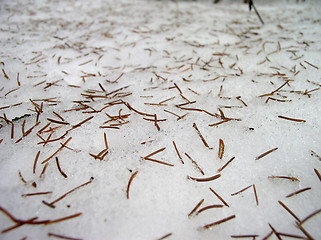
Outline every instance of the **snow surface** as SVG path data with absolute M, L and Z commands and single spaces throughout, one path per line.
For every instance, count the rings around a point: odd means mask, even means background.
M 0 16 L 1 65 L 0 80 L 0 114 L 1 118 L 0 141 L 0 208 L 0 227 L 2 231 L 18 224 L 14 230 L 0 233 L 0 239 L 54 239 L 56 235 L 78 239 L 226 239 L 241 237 L 260 239 L 290 239 L 296 237 L 321 239 L 321 188 L 320 133 L 321 1 L 309 1 L 300 4 L 293 1 L 254 1 L 266 25 L 261 25 L 255 13 L 239 1 L 227 1 L 214 5 L 211 1 L 185 2 L 160 1 L 62 0 L 2 0 Z M 75 218 L 49 224 L 33 224 L 38 221 L 59 219 L 82 212 Z M 200 183 L 188 177 L 207 178 L 220 173 L 220 178 Z M 107 138 L 108 148 L 99 155 L 106 155 L 101 159 L 93 158 L 106 148 L 104 132 Z M 208 205 L 222 205 L 221 207 L 198 211 Z M 150 158 L 163 162 L 154 162 L 145 157 L 164 147 Z M 193 214 L 187 216 L 203 198 L 202 204 Z M 83 187 L 78 188 L 60 199 L 65 193 L 85 183 Z M 43 203 L 56 201 L 53 209 Z M 23 194 L 51 192 L 47 194 L 28 196 Z M 57 168 L 56 157 L 59 161 L 64 176 Z M 72 128 L 85 119 L 89 120 L 76 128 Z M 208 228 L 203 226 L 226 219 Z M 292 196 L 288 195 L 302 189 L 306 190 Z M 12 214 L 16 219 L 10 219 L 4 212 Z M 40 153 L 33 173 L 35 158 Z M 205 172 L 203 176 L 195 163 Z M 177 155 L 173 141 L 182 159 Z M 65 123 L 54 123 L 51 119 Z

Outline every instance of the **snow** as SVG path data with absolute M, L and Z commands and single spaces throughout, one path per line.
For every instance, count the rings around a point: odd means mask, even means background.
M 267 239 L 291 238 L 283 234 L 291 234 L 295 237 L 321 239 L 320 214 L 321 185 L 320 139 L 320 70 L 321 64 L 320 1 L 307 1 L 303 3 L 292 1 L 254 1 L 265 23 L 261 25 L 255 13 L 239 1 L 223 1 L 218 4 L 207 1 L 127 1 L 98 0 L 94 1 L 51 0 L 41 1 L 2 0 L 0 16 L 1 65 L 0 80 L 0 177 L 0 231 L 20 223 L 14 230 L 0 233 L 0 239 L 53 239 L 59 237 L 83 239 L 225 239 L 255 236 L 259 239 Z M 209 181 L 193 181 L 190 177 L 201 179 L 210 177 L 221 173 L 219 178 Z M 78 213 L 82 214 L 58 223 L 52 221 Z M 219 159 L 220 146 L 220 138 L 224 144 L 224 155 Z M 202 208 L 211 205 L 223 206 L 198 212 Z M 204 226 L 225 219 L 222 223 L 206 228 Z M 23 196 L 25 194 L 51 192 L 43 195 Z M 67 178 L 57 169 L 56 156 L 61 169 Z M 201 206 L 188 216 L 203 198 Z M 55 202 L 53 208 L 42 202 Z M 93 155 L 105 155 L 101 160 Z M 58 198 L 75 188 L 62 199 Z M 305 190 L 290 197 L 297 190 Z M 46 224 L 36 221 L 51 220 Z M 15 219 L 8 217 L 6 213 L 12 214 Z

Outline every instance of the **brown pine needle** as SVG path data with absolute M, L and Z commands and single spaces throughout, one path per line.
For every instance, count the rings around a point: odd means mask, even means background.
M 68 177 L 61 169 L 59 162 L 58 157 L 56 157 L 56 161 L 57 167 L 59 171 L 64 178 L 68 178 Z
M 217 193 L 210 187 L 211 188 L 209 188 L 212 193 L 226 206 L 229 207 L 229 206 L 225 200 Z
M 182 94 L 182 92 L 180 88 L 178 87 L 176 83 L 174 83 L 175 88 L 179 91 L 180 94 Z
M 277 150 L 279 148 L 275 147 L 277 148 L 274 148 L 262 154 L 255 158 L 255 160 L 258 160 L 273 152 Z
M 25 197 L 33 196 L 42 195 L 50 194 L 53 192 L 49 191 L 46 191 L 48 192 L 39 192 L 35 193 L 23 194 L 20 196 Z
M 317 169 L 314 169 L 315 172 L 320 181 L 321 181 L 321 175 Z
M 4 230 L 3 229 L 1 233 L 5 233 L 10 231 L 21 226 L 26 225 L 47 225 L 56 223 L 72 219 L 81 215 L 83 214 L 81 213 L 79 213 L 65 217 L 53 220 L 47 220 L 35 221 L 39 218 L 38 217 L 34 217 L 26 220 L 23 220 L 16 218 L 5 209 L 4 208 L 0 206 L 0 211 L 2 212 L 13 221 L 16 225 L 15 225 Z
M 190 217 L 201 205 L 204 201 L 204 199 L 202 199 L 193 209 L 188 215 Z
M 37 132 L 40 134 L 42 134 L 45 129 L 51 125 L 50 121 L 48 124 L 47 124 Z
M 165 150 L 167 148 L 165 147 L 163 148 L 162 148 L 153 152 L 150 154 L 144 157 L 144 159 L 148 158 L 156 154 Z
M 211 149 L 207 143 L 205 139 L 199 130 L 196 124 L 197 123 L 193 123 L 193 126 L 197 132 L 203 143 L 207 148 Z
M 123 102 L 123 105 L 124 103 L 126 107 L 131 110 L 137 113 L 138 114 L 143 116 L 154 117 L 154 116 L 153 114 L 149 114 L 147 113 L 141 112 L 132 107 L 128 102 Z
M 300 180 L 294 177 L 284 176 L 268 176 L 268 178 L 275 179 L 287 179 L 293 181 L 300 181 Z
M 36 167 L 38 159 L 39 159 L 40 151 L 37 152 L 39 153 L 37 153 L 34 161 L 33 170 L 33 174 L 35 174 Z
M 103 87 L 101 83 L 98 83 L 99 86 L 103 92 L 107 92 L 106 91 Z
M 187 176 L 187 178 L 198 182 L 206 182 L 211 181 L 217 179 L 222 175 L 220 174 L 215 175 L 210 177 L 204 178 L 197 178 L 189 176 Z
M 66 220 L 70 220 L 71 219 L 79 216 L 83 214 L 82 213 L 79 213 L 72 215 L 58 219 L 54 220 L 49 220 L 49 222 L 45 224 L 51 224 L 61 222 Z
M 218 204 L 214 204 L 216 205 L 210 205 L 202 208 L 198 211 L 197 211 L 196 215 L 197 215 L 206 210 L 216 208 L 221 208 L 225 205 Z
M 171 164 L 165 162 L 150 158 L 146 158 L 145 156 L 144 160 L 150 161 L 165 165 L 173 167 L 175 165 Z
M 231 238 L 251 238 L 255 240 L 255 238 L 259 236 L 260 235 L 231 235 Z
M 314 240 L 314 238 L 303 228 L 302 224 L 301 224 L 297 222 L 296 221 L 297 226 L 301 231 L 307 238 L 309 240 Z
M 42 171 L 39 177 L 42 178 L 43 174 L 44 175 L 49 164 L 50 163 L 46 163 L 44 166 Z
M 285 197 L 288 198 L 289 198 L 295 195 L 299 194 L 308 190 L 311 190 L 311 187 L 309 187 L 307 188 L 301 189 L 290 194 Z
M 78 186 L 67 192 L 55 200 L 50 203 L 49 203 L 45 201 L 41 201 L 48 206 L 53 207 L 51 208 L 55 208 L 54 204 L 61 200 L 71 193 L 78 189 L 91 183 L 94 179 L 93 177 L 91 178 L 90 179 L 90 180 Z
M 124 74 L 125 73 L 121 73 L 112 83 L 116 83 Z
M 27 183 L 25 179 L 23 177 L 20 170 L 19 171 L 19 176 L 22 182 L 26 184 Z
M 231 194 L 231 196 L 234 196 L 243 192 L 251 187 L 252 187 L 252 185 L 248 185 L 250 186 L 244 188 L 237 192 Z
M 106 133 L 104 131 L 104 140 L 106 149 L 109 149 L 107 139 Z
M 57 117 L 61 119 L 61 121 L 65 122 L 65 120 L 62 116 L 57 113 L 53 111 L 53 112 Z
M 172 112 L 165 109 L 164 110 L 164 111 L 173 115 L 179 118 L 180 116 Z
M 224 166 L 218 169 L 218 172 L 220 172 L 228 166 L 235 158 L 236 157 L 232 157 Z
M 270 93 L 265 94 L 258 96 L 261 97 L 262 97 L 274 95 L 274 93 L 278 92 L 279 90 L 289 83 L 289 80 L 287 81 L 278 88 Z
M 273 228 L 271 224 L 269 224 L 270 228 L 272 229 L 272 233 L 274 233 L 279 240 L 283 240 L 282 239 L 277 231 Z
M 10 80 L 10 79 L 6 73 L 4 69 L 2 69 L 3 74 L 6 79 L 9 80 Z
M 241 96 L 236 97 L 236 99 L 240 101 L 241 101 L 244 106 L 247 107 L 248 106 L 241 98 Z
M 259 203 L 256 189 L 255 184 L 251 185 L 253 186 L 253 189 L 254 193 L 257 206 L 259 205 Z
M 178 150 L 175 142 L 173 140 L 172 144 L 173 143 L 175 150 L 179 158 L 183 165 L 184 163 L 184 162 Z
M 192 162 L 195 166 L 201 173 L 203 175 L 205 175 L 204 171 L 203 171 L 197 163 L 198 162 L 195 162 L 186 152 L 185 154 Z
M 68 142 L 73 138 L 72 137 L 68 138 L 65 142 L 66 143 L 63 143 L 61 147 L 49 157 L 43 161 L 42 160 L 42 164 L 46 163 L 47 162 L 53 157 L 61 150 L 65 147 L 67 147 L 65 146 L 69 143 Z
M 290 237 L 288 238 L 302 239 L 307 239 L 304 237 L 292 234 L 285 233 L 279 232 L 278 231 L 279 236 Z
M 221 139 L 219 139 L 219 147 L 218 156 L 221 160 L 223 158 L 225 146 L 224 141 Z
M 233 219 L 237 216 L 233 215 L 231 216 L 218 221 L 208 224 L 202 227 L 205 229 L 208 229 L 212 227 L 223 223 Z
M 283 202 L 279 201 L 278 201 L 281 206 L 289 213 L 299 222 L 301 222 L 301 220 L 287 207 Z
M 137 171 L 133 173 L 130 178 L 127 186 L 126 195 L 127 199 L 129 199 L 129 190 L 132 182 L 136 175 L 137 175 L 138 171 Z
M 304 62 L 313 67 L 317 69 L 320 69 L 318 67 L 311 63 L 305 60 L 304 61 Z
M 311 218 L 320 213 L 321 213 L 321 209 L 318 210 L 310 214 L 301 221 L 301 224 L 305 223 L 307 221 Z
M 158 115 L 154 114 L 154 124 L 158 131 L 160 131 L 160 128 L 157 121 L 157 116 Z
M 167 238 L 171 236 L 172 234 L 173 233 L 169 233 L 165 235 L 158 239 L 158 240 L 162 240 Z
M 83 239 L 69 237 L 67 236 L 56 234 L 52 233 L 48 233 L 48 236 L 51 237 L 55 237 L 60 239 L 71 240 L 81 240 Z
M 292 118 L 283 116 L 280 116 L 279 114 L 278 118 L 279 118 L 291 121 L 298 122 L 306 122 L 306 120 Z
M 226 119 L 217 123 L 207 125 L 211 127 L 220 125 L 227 122 L 232 121 L 230 119 Z
M 159 104 L 162 104 L 166 102 L 174 99 L 175 97 L 176 96 L 169 98 L 159 102 Z
M 72 126 L 71 130 L 72 130 L 79 127 L 85 123 L 95 117 L 93 116 L 92 116 L 88 118 L 75 125 Z
M 315 151 L 311 150 L 311 156 L 315 156 L 316 157 L 321 161 L 321 156 L 318 155 Z
M 266 235 L 266 236 L 262 238 L 262 240 L 266 240 L 270 238 L 273 234 L 273 231 L 271 231 L 271 232 Z

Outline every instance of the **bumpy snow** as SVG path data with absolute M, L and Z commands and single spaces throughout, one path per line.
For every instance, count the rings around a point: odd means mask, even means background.
M 240 1 L 224 1 L 216 5 L 209 1 L 176 1 L 48 0 L 1 0 L 0 5 L 0 62 L 0 153 L 0 239 L 109 239 L 113 240 L 134 239 L 233 239 L 237 238 L 258 239 L 321 239 L 321 136 L 320 131 L 321 1 L 255 1 L 256 7 L 266 24 L 261 24 L 256 14 Z

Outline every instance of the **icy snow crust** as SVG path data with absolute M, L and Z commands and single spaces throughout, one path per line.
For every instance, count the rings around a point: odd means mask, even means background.
M 0 234 L 0 239 L 55 239 L 57 235 L 79 239 L 227 239 L 246 236 L 269 239 L 286 238 L 284 234 L 291 234 L 296 237 L 321 239 L 321 203 L 321 166 L 320 101 L 321 3 L 308 1 L 304 4 L 256 1 L 256 5 L 266 24 L 262 26 L 254 12 L 248 12 L 248 6 L 237 2 L 225 2 L 215 5 L 207 1 L 181 2 L 177 5 L 170 1 L 73 1 L 69 0 L 25 1 L 1 1 L 1 40 L 0 113 L 1 119 L 0 142 L 0 227 L 2 232 L 13 226 L 18 227 Z M 202 182 L 190 178 L 205 179 L 221 173 L 219 178 Z M 53 220 L 81 214 L 58 223 Z M 67 192 L 85 183 L 83 187 L 78 188 L 59 200 Z M 191 214 L 192 209 L 203 199 L 202 204 Z M 220 205 L 219 207 L 200 210 L 209 205 Z M 43 192 L 48 194 L 29 196 L 23 195 Z M 55 202 L 53 208 L 43 203 Z M 57 168 L 57 156 L 62 173 Z M 14 215 L 11 220 L 4 212 Z M 289 197 L 290 193 L 305 190 Z M 34 224 L 44 220 L 50 220 L 46 223 Z M 35 165 L 35 158 L 39 151 L 39 157 Z

